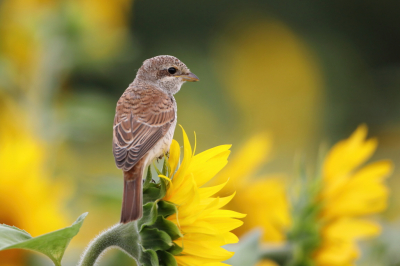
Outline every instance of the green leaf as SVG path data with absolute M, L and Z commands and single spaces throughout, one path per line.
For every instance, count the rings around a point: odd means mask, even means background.
M 261 254 L 259 246 L 260 240 L 262 233 L 260 230 L 252 230 L 244 236 L 240 240 L 239 244 L 231 245 L 227 245 L 226 248 L 227 250 L 235 252 L 234 256 L 227 260 L 226 263 L 233 266 L 251 266 L 255 265 L 261 259 Z
M 170 236 L 172 240 L 179 239 L 177 238 L 182 237 L 182 235 L 177 226 L 172 222 L 168 220 L 161 216 L 158 216 L 156 222 L 151 226 L 163 231 L 164 231 Z
M 143 206 L 143 217 L 138 221 L 138 225 L 139 231 L 143 231 L 142 230 L 144 227 L 145 226 L 153 225 L 156 221 L 157 217 L 157 204 L 154 202 L 149 202 Z
M 151 249 L 156 251 L 159 250 L 165 250 L 169 249 L 172 245 L 172 241 L 170 236 L 165 232 L 159 230 L 155 228 L 149 228 L 145 227 L 140 233 L 142 245 L 145 249 Z
M 178 266 L 176 261 L 174 257 L 174 256 L 169 253 L 165 251 L 157 251 L 157 253 L 160 263 L 161 261 L 160 266 Z
M 171 215 L 176 213 L 177 212 L 177 208 L 175 204 L 168 202 L 163 200 L 158 202 L 158 215 L 160 215 L 164 217 L 167 217 Z
M 12 226 L 0 225 L 0 250 L 15 249 L 14 248 L 32 250 L 45 254 L 53 261 L 55 265 L 60 266 L 61 264 L 61 260 L 68 245 L 72 238 L 78 233 L 87 214 L 88 213 L 84 213 L 69 227 L 68 227 L 55 231 L 36 237 L 32 237 L 25 231 Z

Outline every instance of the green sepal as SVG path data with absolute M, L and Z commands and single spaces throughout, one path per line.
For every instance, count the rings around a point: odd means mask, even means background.
M 138 222 L 139 233 L 145 226 L 149 226 L 152 225 L 156 222 L 157 218 L 157 204 L 154 202 L 147 202 L 143 207 L 143 216 Z
M 150 183 L 148 187 L 147 188 L 143 190 L 143 204 L 145 204 L 149 202 L 153 202 L 159 199 L 160 193 L 160 187 L 158 184 Z
M 162 178 L 160 178 L 160 191 L 159 198 L 157 199 L 162 199 L 166 194 L 167 190 L 167 186 L 166 182 L 168 182 Z
M 146 249 L 142 246 L 141 245 L 142 251 L 142 253 L 139 261 L 141 266 L 159 266 L 159 260 L 157 254 L 154 250 L 150 249 Z
M 35 237 L 33 237 L 25 231 L 12 226 L 0 225 L 0 250 L 15 249 L 24 249 L 36 251 L 46 255 L 58 266 L 61 265 L 61 260 L 68 245 L 71 240 L 79 231 L 87 214 L 88 213 L 83 213 L 71 226 Z
M 153 202 L 162 199 L 165 195 L 167 190 L 166 181 L 161 178 L 159 182 L 160 183 L 154 184 L 155 183 L 150 183 L 147 187 L 143 189 L 143 203 L 145 204 L 149 202 Z
M 173 243 L 173 244 L 167 251 L 173 255 L 177 255 L 181 253 L 183 250 L 184 249 L 175 243 Z
M 177 208 L 175 204 L 165 201 L 159 201 L 158 204 L 158 215 L 160 215 L 164 217 L 167 217 L 176 213 L 177 212 Z
M 163 251 L 157 251 L 157 254 L 160 262 L 160 266 L 178 266 L 176 261 L 173 255 L 172 256 L 169 252 Z
M 167 176 L 167 177 L 169 176 L 170 168 L 169 164 L 168 163 L 168 159 L 166 155 L 164 154 L 163 168 L 162 171 L 163 175 Z
M 168 181 L 162 178 L 158 179 L 158 183 L 154 183 L 152 178 L 151 169 L 148 170 L 143 186 L 143 215 L 140 220 L 131 222 L 126 224 L 119 224 L 109 229 L 98 236 L 90 245 L 83 257 L 80 266 L 92 266 L 99 257 L 100 254 L 112 246 L 116 246 L 123 250 L 138 262 L 142 266 L 177 265 L 174 256 L 182 253 L 182 248 L 177 245 L 172 241 L 182 236 L 177 226 L 172 222 L 165 219 L 167 217 L 177 212 L 177 207 L 172 203 L 164 201 L 163 198 L 166 194 L 168 185 Z M 169 170 L 164 161 L 163 173 L 167 176 Z
M 182 235 L 179 230 L 177 226 L 172 222 L 168 220 L 161 216 L 158 216 L 156 221 L 155 222 L 152 226 L 152 227 L 156 228 L 165 232 L 170 236 L 172 240 L 179 239 L 177 238 L 182 237 Z
M 147 189 L 151 183 L 152 180 L 151 167 L 150 165 L 148 168 L 146 177 L 143 184 L 143 190 Z
M 169 249 L 172 245 L 172 243 L 173 243 L 171 238 L 166 232 L 159 230 L 155 228 L 151 228 L 145 227 L 140 233 L 142 245 L 145 249 L 151 249 L 156 251 L 159 250 L 165 250 Z
M 162 173 L 157 167 L 155 163 L 156 162 L 153 162 L 153 166 L 155 169 L 158 175 L 161 175 Z

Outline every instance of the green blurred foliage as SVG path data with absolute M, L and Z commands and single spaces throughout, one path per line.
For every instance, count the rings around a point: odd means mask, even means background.
M 199 140 L 198 151 L 221 144 L 232 143 L 234 152 L 245 140 L 258 132 L 269 131 L 274 138 L 273 160 L 262 172 L 275 172 L 292 173 L 294 157 L 297 153 L 315 151 L 321 141 L 335 142 L 347 136 L 361 123 L 367 123 L 373 136 L 378 136 L 380 143 L 376 158 L 392 158 L 397 165 L 400 160 L 400 32 L 399 0 L 336 1 L 296 0 L 282 1 L 272 0 L 158 1 L 115 1 L 97 11 L 108 19 L 93 18 L 94 24 L 87 23 L 100 3 L 85 1 L 88 6 L 80 7 L 77 1 L 58 1 L 55 7 L 48 1 L 40 1 L 42 6 L 37 13 L 30 7 L 35 1 L 18 2 L 30 12 L 24 21 L 33 33 L 33 39 L 21 39 L 22 46 L 12 42 L 11 47 L 16 47 L 28 55 L 37 54 L 41 60 L 28 67 L 10 65 L 4 35 L 0 41 L 0 103 L 11 99 L 27 114 L 31 131 L 50 145 L 47 165 L 52 169 L 54 177 L 62 175 L 73 184 L 74 190 L 65 209 L 72 218 L 85 211 L 90 212 L 77 240 L 72 240 L 64 265 L 74 265 L 84 245 L 99 231 L 118 221 L 122 189 L 122 174 L 114 165 L 111 149 L 112 127 L 115 104 L 122 93 L 135 76 L 137 70 L 145 59 L 162 54 L 169 54 L 180 58 L 202 80 L 194 84 L 185 84 L 176 97 L 179 106 L 178 121 L 188 132 L 196 131 Z M 387 213 L 381 219 L 398 220 L 400 180 L 397 170 L 390 181 L 393 196 Z M 0 12 L 3 29 L 12 29 L 13 13 Z M 106 256 L 122 258 L 120 265 L 128 265 L 133 262 L 117 252 L 111 252 Z M 9 1 L 0 2 L 0 9 L 6 6 Z M 39 259 L 30 259 L 30 264 L 35 265 Z M 103 21 L 119 21 L 108 24 Z M 182 138 L 177 130 L 176 138 Z M 384 233 L 382 243 L 386 242 Z

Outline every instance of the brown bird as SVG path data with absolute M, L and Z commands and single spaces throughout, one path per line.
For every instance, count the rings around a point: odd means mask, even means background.
M 198 77 L 192 73 L 180 60 L 172 56 L 165 55 L 151 58 L 144 61 L 134 80 L 124 92 L 117 103 L 113 129 L 113 152 L 117 167 L 123 170 L 124 178 L 124 189 L 121 216 L 121 223 L 126 223 L 142 218 L 142 179 L 145 169 L 154 159 L 163 155 L 168 152 L 174 133 L 177 121 L 177 105 L 173 95 L 179 91 L 183 83 L 187 81 L 199 81 Z

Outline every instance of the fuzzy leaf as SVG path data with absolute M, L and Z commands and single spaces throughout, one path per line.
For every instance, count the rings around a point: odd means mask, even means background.
M 172 245 L 172 241 L 170 236 L 167 233 L 154 228 L 149 228 L 145 227 L 141 232 L 140 234 L 142 242 L 142 246 L 146 249 L 151 249 L 156 251 L 159 250 L 165 250 L 169 249 Z
M 69 227 L 68 227 L 42 235 L 36 237 L 32 237 L 26 232 L 18 228 L 5 225 L 0 225 L 0 250 L 15 249 L 24 249 L 36 251 L 47 255 L 57 266 L 61 265 L 61 260 L 68 245 L 72 238 L 78 233 L 87 214 L 88 213 L 84 213 Z

